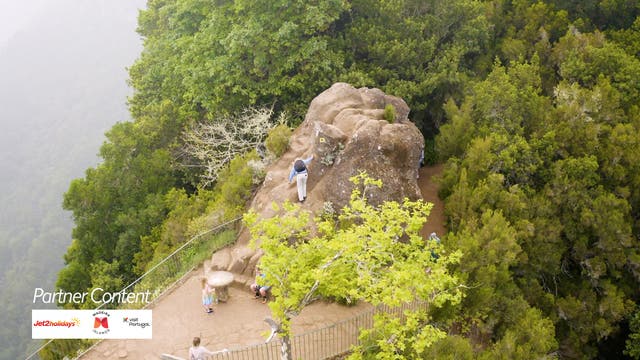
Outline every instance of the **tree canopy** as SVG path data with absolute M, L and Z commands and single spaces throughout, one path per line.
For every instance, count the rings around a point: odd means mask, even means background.
M 73 212 L 76 226 L 57 285 L 69 291 L 81 291 L 103 278 L 125 283 L 174 246 L 211 213 L 217 218 L 239 214 L 261 175 L 257 152 L 235 155 L 203 188 L 203 168 L 184 166 L 185 133 L 206 123 L 221 123 L 254 106 L 291 114 L 289 125 L 297 125 L 312 98 L 338 80 L 379 89 L 407 100 L 412 118 L 427 137 L 435 140 L 435 152 L 446 165 L 439 192 L 445 202 L 449 234 L 442 239 L 444 253 L 461 255 L 460 261 L 448 263 L 446 270 L 469 288 L 463 300 L 446 303 L 427 318 L 416 317 L 415 323 L 437 322 L 448 335 L 420 349 L 421 356 L 475 358 L 593 358 L 605 353 L 623 357 L 623 348 L 610 345 L 627 343 L 627 355 L 637 357 L 637 305 L 640 298 L 640 107 L 640 46 L 638 41 L 640 8 L 636 1 L 474 0 L 376 0 L 256 1 L 150 0 L 139 18 L 139 32 L 146 42 L 141 56 L 130 69 L 130 83 L 134 89 L 129 105 L 134 121 L 113 126 L 101 151 L 102 163 L 71 183 L 63 205 Z M 408 278 L 371 277 L 338 259 L 373 256 L 364 243 L 341 252 L 326 246 L 339 237 L 347 245 L 363 229 L 342 219 L 343 230 L 322 219 L 321 236 L 288 248 L 264 240 L 264 246 L 286 254 L 297 246 L 302 255 L 286 260 L 309 263 L 313 272 L 291 274 L 307 288 L 327 274 L 341 281 L 340 273 L 361 275 L 344 286 L 369 281 L 368 301 L 384 301 L 382 285 L 392 281 L 408 285 Z M 284 319 L 305 297 L 298 291 L 280 305 L 273 311 Z M 383 211 L 413 215 L 426 212 L 421 205 L 405 203 Z M 331 285 L 321 281 L 312 294 L 337 295 Z M 305 224 L 298 217 L 284 216 L 282 227 Z M 289 264 L 273 259 L 273 274 L 281 273 Z M 380 233 L 382 229 L 372 220 L 367 232 Z M 395 294 L 400 299 L 421 289 L 415 288 Z M 432 261 L 422 252 L 415 252 L 416 261 Z M 364 214 L 370 209 L 356 202 L 352 205 Z M 302 240 L 307 234 L 303 232 L 289 234 Z M 414 223 L 401 226 L 402 232 L 414 227 Z M 420 332 L 406 331 L 408 338 Z
M 472 281 L 481 284 L 480 289 L 470 291 L 459 310 L 460 314 L 487 335 L 506 334 L 514 325 L 509 312 L 523 306 L 539 309 L 536 315 L 549 325 L 553 322 L 561 356 L 571 358 L 596 356 L 605 339 L 627 336 L 621 326 L 633 313 L 640 283 L 638 230 L 637 165 L 627 162 L 638 155 L 640 137 L 637 102 L 628 100 L 636 90 L 633 79 L 619 75 L 638 64 L 638 59 L 627 54 L 621 61 L 598 61 L 597 49 L 610 48 L 602 52 L 623 54 L 624 50 L 597 33 L 585 35 L 570 29 L 552 49 L 560 70 L 560 77 L 551 96 L 541 92 L 541 74 L 537 58 L 504 66 L 497 63 L 487 78 L 478 82 L 459 105 L 451 104 L 446 108 L 452 121 L 441 128 L 441 137 L 437 139 L 442 155 L 449 158 L 440 193 L 445 199 L 451 234 L 446 244 L 467 254 L 480 250 L 484 259 L 463 258 L 464 274 L 483 276 Z M 491 218 L 503 220 L 491 226 L 491 235 L 482 241 L 483 228 Z M 510 248 L 502 241 L 498 247 L 481 248 L 502 236 L 512 239 Z M 568 45 L 569 42 L 596 41 L 595 47 Z M 502 92 L 489 90 L 500 87 Z M 490 273 L 500 277 L 492 279 Z M 498 258 L 490 260 L 494 253 Z

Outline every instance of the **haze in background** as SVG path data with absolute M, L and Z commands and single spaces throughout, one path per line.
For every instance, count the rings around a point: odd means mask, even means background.
M 22 29 L 27 27 L 41 14 L 45 7 L 45 0 L 24 0 L 20 1 L 10 0 L 0 0 L 0 47 L 4 46 L 9 39 Z
M 62 197 L 72 179 L 83 176 L 84 169 L 97 165 L 97 154 L 105 133 L 115 122 L 130 120 L 125 102 L 130 90 L 126 84 L 127 75 L 126 68 L 132 64 L 141 51 L 141 40 L 135 32 L 138 9 L 145 7 L 145 0 L 28 0 L 0 0 L 0 148 L 0 279 L 0 325 L 0 359 L 22 359 L 43 343 L 31 340 L 31 309 L 44 307 L 32 303 L 34 287 L 54 290 L 57 274 L 63 264 L 63 255 L 71 242 L 72 216 L 61 209 Z

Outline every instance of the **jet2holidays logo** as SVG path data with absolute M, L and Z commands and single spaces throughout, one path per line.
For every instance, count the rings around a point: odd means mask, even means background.
M 69 320 L 38 320 L 34 321 L 33 326 L 34 327 L 62 327 L 69 328 L 80 325 L 80 321 L 78 318 L 74 317 Z

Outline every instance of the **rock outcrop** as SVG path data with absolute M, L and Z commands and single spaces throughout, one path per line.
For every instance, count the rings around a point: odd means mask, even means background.
M 308 198 L 304 206 L 316 211 L 329 201 L 338 209 L 347 204 L 353 185 L 348 179 L 362 171 L 366 171 L 371 177 L 382 180 L 383 188 L 370 193 L 370 201 L 375 204 L 388 200 L 401 200 L 406 197 L 412 199 L 420 198 L 420 193 L 416 180 L 424 139 L 417 127 L 408 119 L 409 109 L 406 103 L 398 97 L 387 95 L 378 89 L 363 88 L 357 89 L 345 83 L 337 83 L 313 99 L 303 122 L 293 134 L 289 151 L 269 169 L 265 182 L 252 202 L 252 208 L 265 216 L 270 216 L 270 202 L 288 200 L 297 201 L 295 184 L 288 184 L 287 179 L 294 159 L 315 155 L 309 169 Z M 387 105 L 394 105 L 397 119 L 392 123 L 384 119 L 384 110 Z
M 403 99 L 383 93 L 380 89 L 363 88 L 357 89 L 346 83 L 337 83 L 313 99 L 303 122 L 293 133 L 288 151 L 267 169 L 265 181 L 258 190 L 251 204 L 251 208 L 263 217 L 273 216 L 272 202 L 281 203 L 287 200 L 297 203 L 297 192 L 295 182 L 289 183 L 288 178 L 293 162 L 299 158 L 315 157 L 309 166 L 309 177 L 307 185 L 307 200 L 302 204 L 304 208 L 316 212 L 323 208 L 325 202 L 331 202 L 336 210 L 347 204 L 353 187 L 349 178 L 364 170 L 373 178 L 382 180 L 383 188 L 367 192 L 371 204 L 378 204 L 386 200 L 419 199 L 421 195 L 416 181 L 424 139 L 417 127 L 408 119 L 409 109 Z M 235 248 L 214 256 L 207 264 L 217 270 L 225 268 L 243 277 L 243 283 L 250 275 L 261 253 L 245 249 L 250 235 L 244 230 Z M 391 104 L 395 109 L 395 121 L 384 120 L 384 108 Z

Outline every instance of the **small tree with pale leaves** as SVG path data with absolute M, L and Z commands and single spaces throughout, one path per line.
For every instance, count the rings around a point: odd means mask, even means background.
M 310 213 L 297 206 L 286 202 L 280 207 L 274 204 L 276 210 L 281 211 L 282 215 L 267 219 L 259 219 L 256 213 L 250 212 L 245 215 L 245 222 L 249 226 L 254 246 L 258 246 L 265 252 L 259 263 L 266 276 L 266 282 L 272 285 L 274 300 L 268 304 L 278 327 L 278 333 L 282 340 L 282 360 L 290 360 L 290 323 L 306 306 L 323 297 L 344 299 L 348 302 L 365 301 L 374 305 L 383 304 L 394 306 L 417 299 L 438 305 L 446 301 L 459 302 L 462 295 L 456 277 L 449 273 L 447 266 L 459 260 L 461 253 L 446 254 L 437 242 L 425 242 L 419 233 L 433 205 L 420 201 L 411 201 L 406 199 L 401 203 L 389 201 L 376 208 L 367 203 L 366 194 L 368 188 L 382 185 L 379 180 L 373 180 L 364 173 L 350 179 L 355 185 L 350 201 L 337 218 L 327 217 L 315 219 L 315 227 L 310 221 Z M 414 332 L 425 349 L 433 342 L 446 334 L 427 323 L 424 314 L 421 322 L 411 322 L 416 328 Z M 404 342 L 395 335 L 393 343 L 400 344 Z M 389 346 L 381 351 L 394 352 L 393 346 Z M 438 259 L 431 254 L 438 251 Z M 410 334 L 405 330 L 396 334 Z
M 238 115 L 232 116 L 225 116 L 198 123 L 192 127 L 183 134 L 184 145 L 182 150 L 190 160 L 196 160 L 198 164 L 182 164 L 189 167 L 199 167 L 204 169 L 201 178 L 201 185 L 206 187 L 216 180 L 219 172 L 225 164 L 229 163 L 234 157 L 262 146 L 269 131 L 278 124 L 286 121 L 282 113 L 277 121 L 272 121 L 273 110 L 265 108 L 249 108 Z

